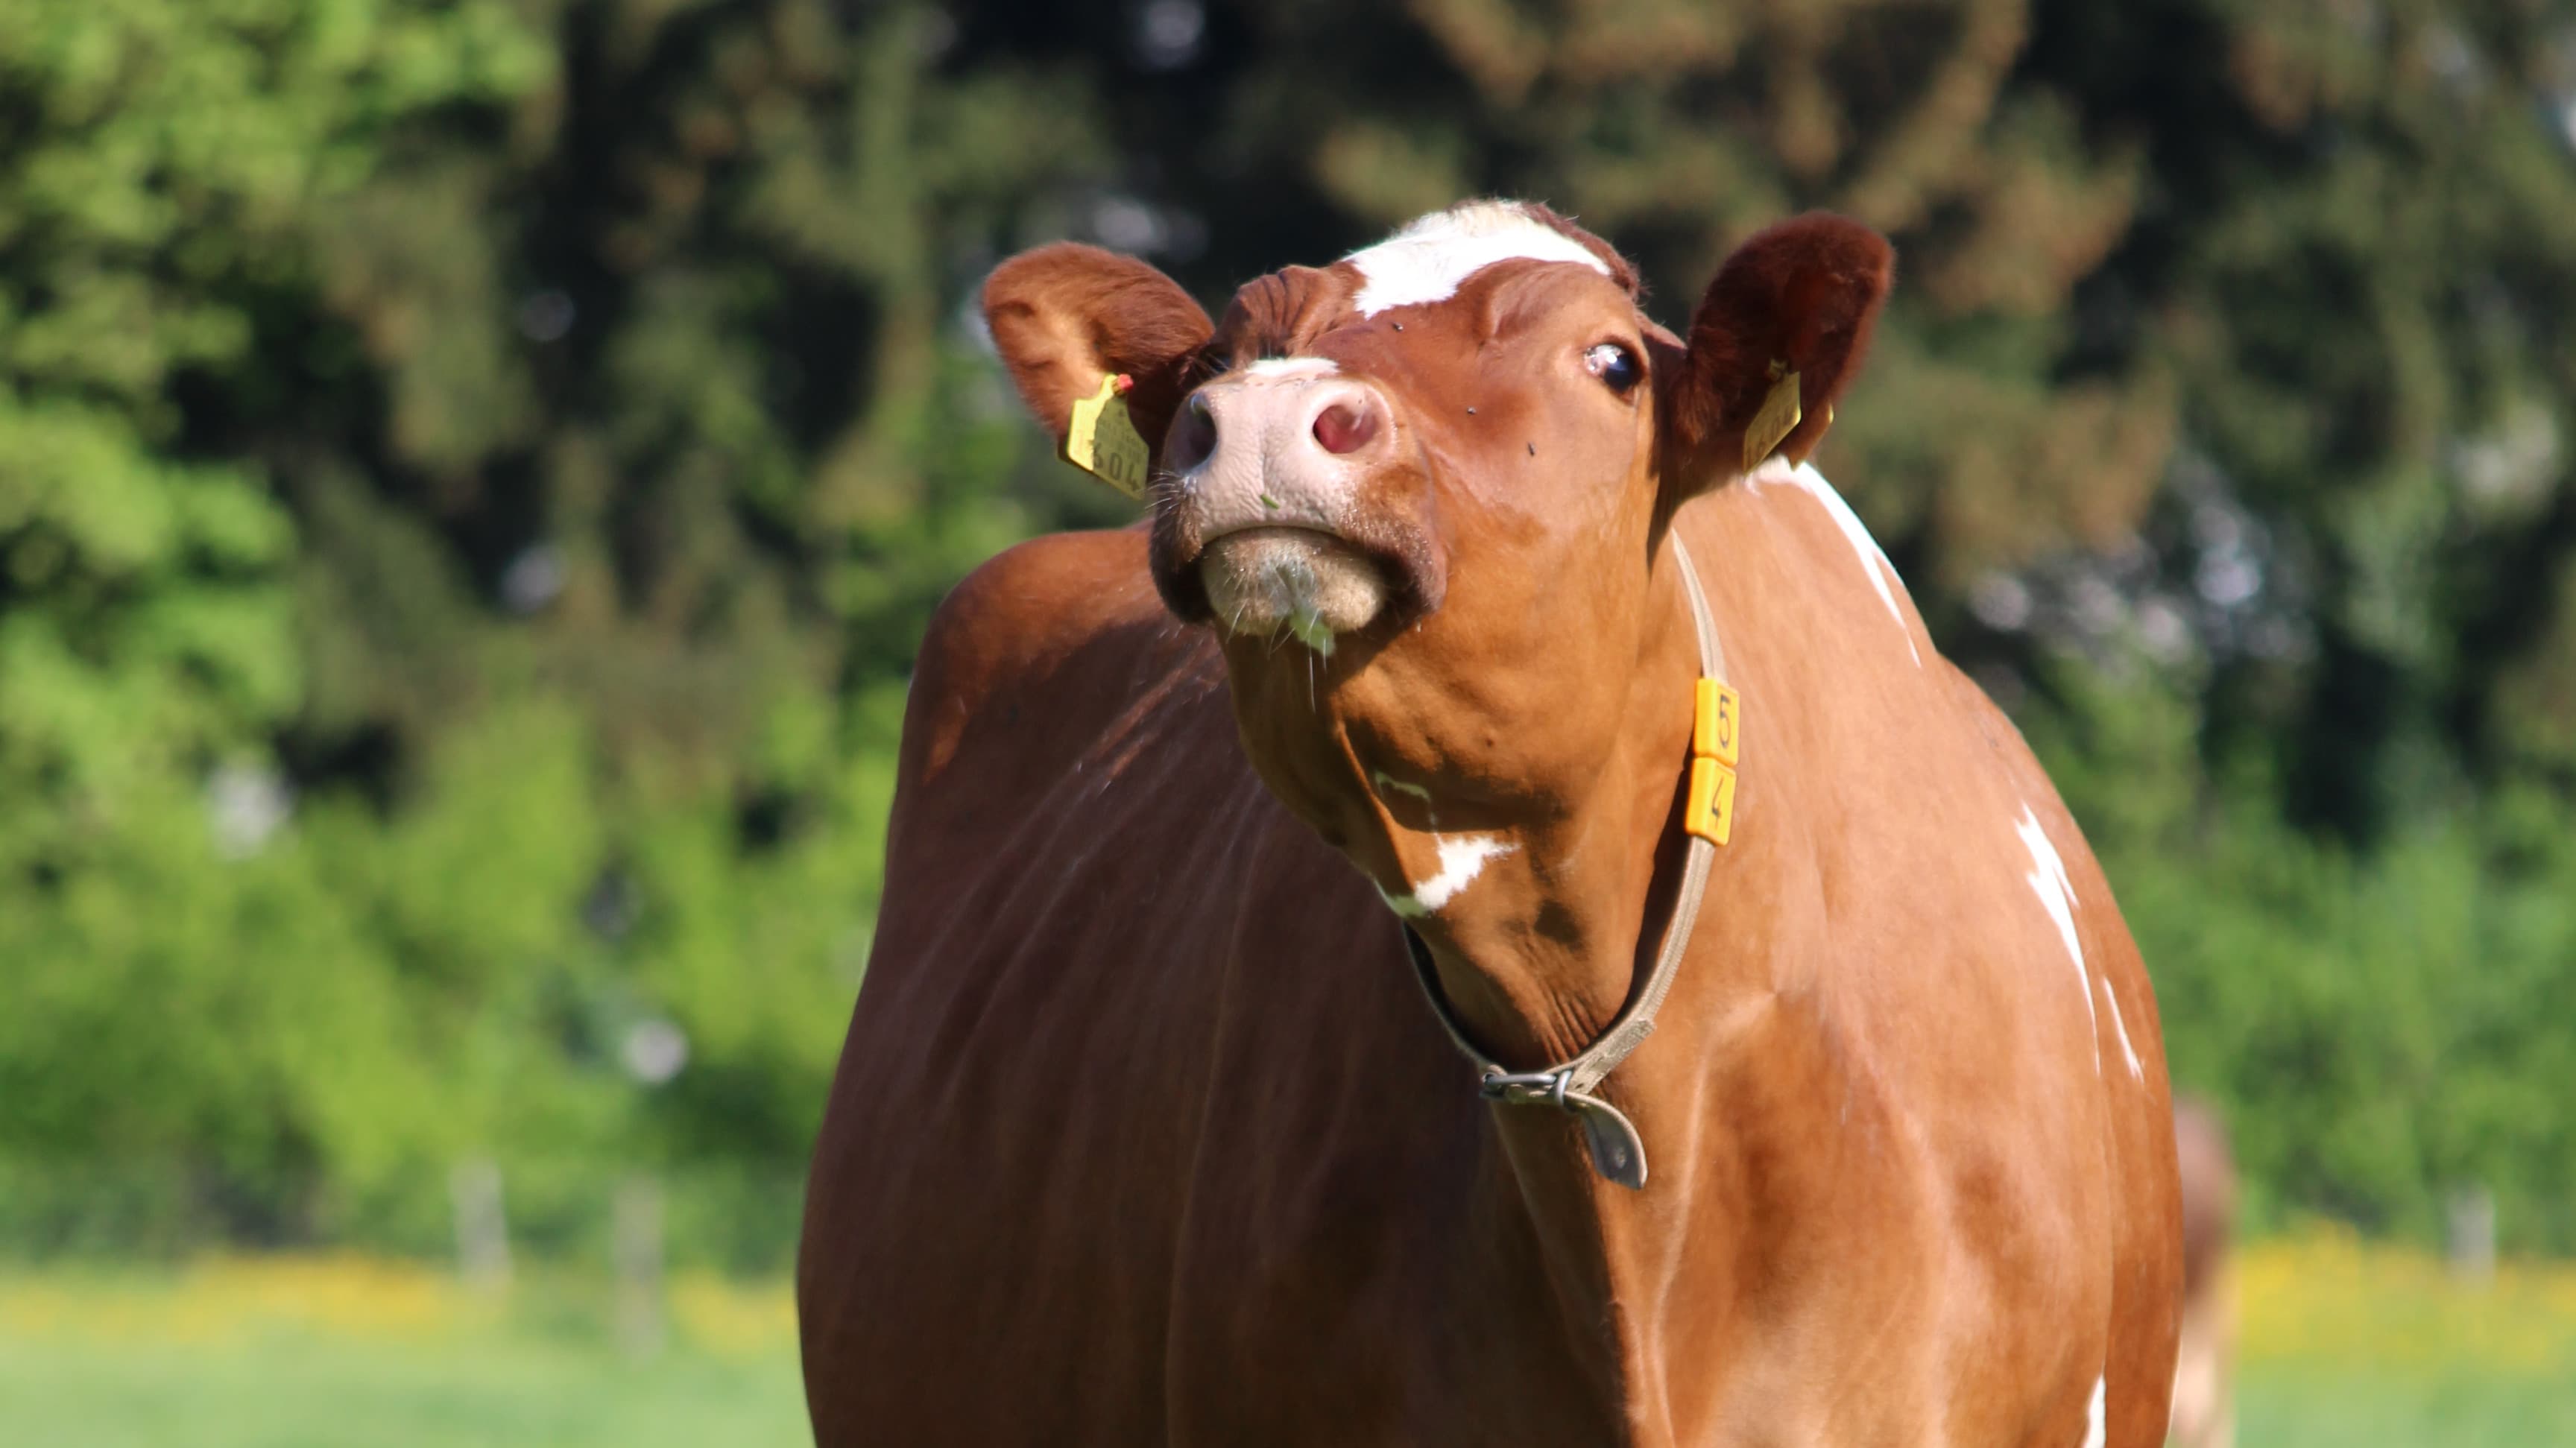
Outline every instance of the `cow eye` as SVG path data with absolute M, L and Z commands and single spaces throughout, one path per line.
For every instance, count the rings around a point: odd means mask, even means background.
M 1601 343 L 1590 348 L 1584 355 L 1585 368 L 1592 375 L 1600 379 L 1615 392 L 1623 395 L 1633 388 L 1641 376 L 1641 367 L 1634 353 L 1619 343 Z

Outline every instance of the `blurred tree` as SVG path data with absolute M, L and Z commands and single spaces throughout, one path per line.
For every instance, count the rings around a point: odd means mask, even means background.
M 123 2 L 9 6 L 0 20 L 0 580 L 0 949 L 12 1003 L 0 1022 L 0 1149 L 69 1152 L 180 1142 L 236 1174 L 309 1166 L 317 1142 L 383 1093 L 351 1089 L 353 1055 L 383 1041 L 393 1014 L 376 981 L 339 975 L 333 958 L 349 945 L 346 917 L 283 864 L 240 865 L 282 826 L 293 796 L 268 747 L 301 700 L 291 580 L 296 534 L 252 459 L 198 445 L 192 395 L 211 380 L 253 370 L 278 298 L 299 284 L 301 228 L 311 209 L 348 193 L 385 136 L 427 107 L 506 92 L 543 62 L 499 5 L 467 3 L 413 16 L 353 7 Z
M 2576 5 L 2503 3 L 2318 4 L 2168 4 L 2067 11 L 2040 34 L 2031 59 L 2080 108 L 2087 131 L 2133 137 L 2160 182 L 2155 210 L 2087 287 L 2107 342 L 2163 357 L 2182 385 L 2184 428 L 2219 486 L 2254 510 L 2278 542 L 2278 577 L 2228 567 L 2229 540 L 2195 549 L 2200 601 L 2242 607 L 2238 591 L 2287 588 L 2301 628 L 2228 659 L 2213 687 L 2213 727 L 2233 737 L 2278 733 L 2292 816 L 2363 842 L 2456 798 L 2462 774 L 2490 779 L 2511 753 L 2494 746 L 2551 732 L 2517 702 L 2576 649 L 2576 633 L 2549 638 L 2557 579 L 2576 543 L 2576 503 L 2565 445 L 2576 353 L 2544 320 L 2576 303 L 2576 163 Z
M 0 1035 L 0 1155 L 184 1155 L 243 1230 L 312 1231 L 385 1174 L 481 1146 L 532 1156 L 653 1150 L 785 1165 L 801 1160 L 866 941 L 902 678 L 927 610 L 966 566 L 1089 500 L 1059 476 L 1021 472 L 1016 415 L 954 306 L 1018 211 L 1083 184 L 1099 153 L 1081 76 L 1038 65 L 939 73 L 955 27 L 926 5 L 236 0 L 210 4 L 36 0 L 0 20 L 0 552 L 0 945 L 13 1005 Z M 637 1028 L 669 1016 L 690 1064 L 665 1087 L 629 1081 L 620 1054 Z

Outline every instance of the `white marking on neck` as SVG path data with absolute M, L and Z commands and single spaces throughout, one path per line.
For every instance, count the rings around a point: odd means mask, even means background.
M 2079 986 L 2094 1028 L 2095 1069 L 2100 1073 L 2100 1052 L 2098 1036 L 2098 1010 L 2094 1003 L 2091 982 L 2073 916 L 2074 893 L 2064 863 L 2026 802 L 2015 830 L 2031 855 L 2035 868 L 2024 877 L 2055 924 L 2077 971 Z
M 1902 586 L 1891 563 L 1862 522 L 1824 476 L 1809 464 L 1791 465 L 1784 456 L 1774 455 L 1744 479 L 1758 493 L 1765 483 L 1786 483 L 1805 491 L 1822 503 L 1854 552 L 1865 574 L 1905 637 L 1914 662 L 1919 668 L 1923 660 L 1890 583 Z
M 2097 1375 L 2097 1381 L 2087 1409 L 2087 1430 L 2083 1448 L 2104 1448 L 2106 1441 L 2106 1376 Z
M 1241 369 L 1248 376 L 1274 379 L 1313 378 L 1335 375 L 1339 367 L 1331 358 L 1301 357 L 1262 358 Z
M 2128 1070 L 2135 1079 L 2143 1081 L 2142 1063 L 2132 1044 L 2114 991 L 2107 975 L 2099 980 L 2099 987 L 2109 1009 Z
M 1490 265 L 1517 259 L 1584 264 L 1607 277 L 1610 267 L 1575 239 L 1533 220 L 1521 206 L 1511 202 L 1479 201 L 1421 217 L 1382 242 L 1344 258 L 1360 271 L 1364 284 L 1353 303 L 1364 318 L 1394 307 L 1435 303 L 1449 299 L 1470 276 Z
M 1495 835 L 1472 835 L 1455 838 L 1435 837 L 1441 867 L 1439 875 L 1419 885 L 1407 896 L 1391 896 L 1379 891 L 1389 908 L 1401 917 L 1416 918 L 1439 911 L 1480 874 L 1488 860 L 1513 853 L 1518 847 Z

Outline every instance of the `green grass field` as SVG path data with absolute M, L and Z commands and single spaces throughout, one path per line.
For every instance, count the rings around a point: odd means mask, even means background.
M 2363 1245 L 2343 1232 L 2316 1232 L 2296 1239 L 2262 1244 L 2244 1252 L 2237 1272 L 2241 1320 L 2239 1442 L 2246 1448 L 2325 1448 L 2330 1445 L 2409 1445 L 2413 1448 L 2555 1448 L 2576 1444 L 2576 1266 L 2507 1264 L 2488 1284 L 2456 1282 L 2435 1261 L 2416 1253 Z
M 499 1341 L 406 1351 L 379 1343 L 280 1338 L 250 1344 L 124 1348 L 9 1345 L 0 1354 L 0 1439 L 23 1448 L 426 1448 L 432 1445 L 724 1445 L 797 1444 L 808 1440 L 792 1354 L 751 1362 L 678 1352 L 645 1366 L 627 1363 L 612 1353 L 557 1344 Z
M 9 1448 L 428 1448 L 432 1445 L 618 1445 L 791 1445 L 807 1441 L 790 1306 L 783 1286 L 745 1288 L 702 1277 L 672 1283 L 664 1348 L 645 1359 L 622 1352 L 614 1339 L 606 1284 L 558 1276 L 522 1283 L 505 1306 L 478 1299 L 429 1269 L 352 1259 L 215 1262 L 172 1276 L 0 1275 L 0 1443 Z
M 19 1448 L 420 1448 L 430 1445 L 761 1445 L 805 1442 L 790 1309 L 783 1290 L 684 1277 L 671 1287 L 667 1347 L 646 1361 L 629 1358 L 611 1340 L 604 1286 L 561 1277 L 523 1284 L 506 1306 L 477 1300 L 432 1270 L 352 1259 L 219 1262 L 160 1277 L 54 1272 L 0 1276 L 0 1443 Z M 2243 1325 L 2239 1442 L 2246 1448 L 2528 1448 L 2576 1444 L 2576 1268 L 2510 1267 L 2489 1285 L 2456 1284 L 2425 1258 L 2318 1233 L 2249 1250 L 2238 1273 Z
M 2404 1382 L 2348 1371 L 2288 1371 L 2262 1369 L 2250 1375 L 2241 1392 L 2238 1441 L 2242 1448 L 2379 1448 L 2561 1448 L 2576 1443 L 2576 1384 L 2535 1382 L 2515 1375 L 2495 1376 L 2462 1370 Z

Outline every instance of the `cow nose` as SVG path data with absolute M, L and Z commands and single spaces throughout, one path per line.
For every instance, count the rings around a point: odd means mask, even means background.
M 1380 431 L 1380 418 L 1373 399 L 1364 393 L 1330 400 L 1315 416 L 1311 428 L 1315 440 L 1328 454 L 1348 455 L 1359 451 L 1374 439 Z
M 1218 435 L 1215 415 L 1204 392 L 1193 392 L 1186 399 L 1168 435 L 1165 446 L 1165 465 L 1174 472 L 1186 473 L 1194 470 L 1215 451 Z

